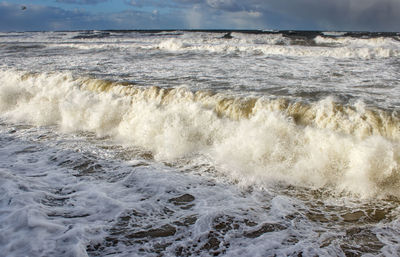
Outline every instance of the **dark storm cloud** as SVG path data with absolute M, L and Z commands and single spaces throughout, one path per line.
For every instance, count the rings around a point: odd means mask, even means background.
M 207 9 L 211 13 L 217 11 L 231 13 L 247 11 L 248 12 L 258 12 L 262 14 L 259 18 L 258 22 L 278 28 L 295 29 L 313 29 L 362 30 L 398 31 L 400 28 L 400 0 L 297 0 L 173 0 L 176 2 L 187 6 L 194 5 L 200 6 L 203 11 Z
M 298 23 L 305 27 L 313 26 L 320 29 L 364 30 L 399 30 L 398 24 L 400 24 L 400 1 L 396 0 L 337 0 L 333 1 L 329 0 L 321 0 L 317 1 L 311 0 L 299 0 L 295 1 L 289 0 L 282 0 L 278 1 L 269 1 L 262 8 L 278 15 L 284 20 Z
M 74 4 L 78 4 L 87 5 L 96 4 L 104 2 L 106 2 L 109 0 L 56 0 L 56 2 L 61 3 Z
M 182 19 L 180 28 L 187 26 L 191 28 L 219 28 L 223 26 L 230 28 L 262 28 L 285 29 L 331 30 L 358 30 L 381 31 L 400 31 L 400 0 L 287 0 L 174 0 L 170 1 L 152 0 L 130 0 L 131 5 L 135 6 L 145 7 L 155 6 L 162 7 L 161 3 L 171 8 L 176 8 L 181 15 Z

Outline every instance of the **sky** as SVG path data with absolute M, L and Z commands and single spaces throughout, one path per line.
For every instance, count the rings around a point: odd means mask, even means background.
M 230 29 L 297 30 L 352 31 L 400 31 L 400 0 L 12 0 L 4 1 L 0 0 L 0 31 L 32 31 L 67 30 L 147 29 Z

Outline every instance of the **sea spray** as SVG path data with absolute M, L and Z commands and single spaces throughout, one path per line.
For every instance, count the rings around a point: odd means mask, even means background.
M 284 99 L 246 98 L 200 91 L 192 92 L 184 88 L 141 87 L 103 80 L 75 77 L 64 73 L 46 74 L 30 74 L 14 71 L 2 71 L 1 98 L 6 99 L 1 106 L 2 116 L 12 122 L 27 122 L 34 125 L 59 125 L 61 130 L 70 132 L 85 131 L 94 132 L 99 136 L 110 136 L 119 141 L 151 150 L 157 160 L 172 160 L 198 154 L 209 156 L 219 170 L 243 186 L 264 186 L 276 182 L 315 188 L 331 187 L 339 191 L 351 192 L 364 197 L 393 195 L 398 197 L 400 148 L 399 141 L 399 120 L 396 113 L 377 109 L 369 111 L 360 101 L 354 106 L 339 105 L 329 98 L 313 103 L 292 102 Z

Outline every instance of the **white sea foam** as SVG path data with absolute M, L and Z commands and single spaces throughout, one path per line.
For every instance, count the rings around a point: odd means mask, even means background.
M 327 32 L 322 32 L 323 35 L 328 36 L 337 36 L 335 37 L 339 36 L 343 36 L 347 34 L 347 32 L 331 31 L 325 31 Z
M 399 108 L 397 38 L 343 38 L 338 35 L 333 39 L 317 38 L 320 42 L 298 35 L 232 33 L 233 39 L 222 39 L 225 33 L 181 32 L 155 33 L 83 31 L 75 32 L 0 33 L 0 187 L 0 253 L 6 256 L 210 256 L 299 256 L 398 255 L 400 242 L 398 197 L 399 193 Z M 395 51 L 388 54 L 380 53 L 381 49 Z
M 222 41 L 215 41 L 207 43 L 202 42 L 200 45 L 195 42 L 179 39 L 168 39 L 160 43 L 157 48 L 170 51 L 181 51 L 205 51 L 215 53 L 234 53 L 236 52 L 246 54 L 280 55 L 284 56 L 303 57 L 322 57 L 345 58 L 356 58 L 367 59 L 384 58 L 400 56 L 400 44 L 388 47 L 386 44 L 386 38 L 383 43 L 377 39 L 372 42 L 370 41 L 366 41 L 367 45 L 352 44 L 348 45 L 344 42 L 332 39 L 321 39 L 319 38 L 315 41 L 320 44 L 334 43 L 336 44 L 340 43 L 339 47 L 323 47 L 325 46 L 306 48 L 304 46 L 290 45 L 280 45 L 265 43 L 267 44 L 249 44 L 240 40 Z M 365 42 L 360 40 L 363 44 Z
M 233 38 L 229 40 L 222 39 L 223 34 L 214 34 L 204 33 L 200 34 L 192 33 L 188 33 L 183 35 L 167 35 L 154 38 L 147 38 L 138 36 L 134 38 L 83 38 L 71 39 L 71 33 L 67 36 L 63 34 L 55 35 L 56 39 L 49 39 L 47 34 L 39 35 L 33 34 L 29 37 L 17 38 L 17 41 L 11 37 L 0 38 L 0 42 L 35 43 L 46 45 L 50 47 L 67 47 L 76 48 L 84 50 L 97 49 L 145 49 L 160 50 L 176 52 L 201 52 L 224 53 L 260 54 L 265 55 L 278 55 L 298 57 L 318 57 L 351 58 L 369 59 L 395 57 L 400 55 L 400 42 L 391 38 L 382 37 L 363 39 L 365 38 L 339 37 L 327 37 L 317 36 L 313 41 L 318 45 L 315 47 L 306 47 L 302 45 L 293 44 L 292 40 L 279 34 L 270 34 L 252 35 L 237 33 L 233 33 Z
M 93 131 L 99 136 L 111 136 L 122 142 L 143 147 L 152 151 L 158 160 L 172 160 L 200 153 L 210 157 L 222 172 L 242 185 L 257 185 L 261 186 L 279 181 L 291 184 L 318 188 L 329 186 L 365 197 L 380 195 L 398 195 L 399 167 L 399 124 L 397 118 L 386 117 L 388 124 L 371 123 L 362 108 L 341 112 L 333 106 L 332 100 L 325 100 L 316 104 L 304 112 L 301 106 L 286 107 L 278 102 L 267 103 L 261 100 L 251 109 L 252 102 L 237 102 L 217 96 L 195 95 L 183 88 L 164 93 L 155 89 L 144 90 L 128 86 L 120 86 L 104 81 L 81 79 L 75 79 L 67 74 L 42 74 L 32 75 L 9 71 L 3 71 L 1 75 L 1 106 L 2 116 L 13 122 L 26 122 L 36 125 L 59 125 L 62 131 Z M 291 115 L 302 115 L 296 122 Z M 291 114 L 292 108 L 300 108 Z M 373 116 L 371 121 L 380 117 Z M 373 126 L 390 126 L 386 128 Z
M 399 41 L 396 40 L 392 38 L 384 37 L 363 38 L 347 37 L 326 37 L 318 36 L 313 40 L 318 44 L 331 44 L 347 46 L 353 46 L 354 48 L 359 47 L 384 47 L 398 49 L 399 47 Z

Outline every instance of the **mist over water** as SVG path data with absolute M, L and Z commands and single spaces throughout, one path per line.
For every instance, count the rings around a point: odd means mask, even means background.
M 222 255 L 231 256 L 314 256 L 373 255 L 398 256 L 400 236 L 398 230 L 400 182 L 400 107 L 399 73 L 400 39 L 398 34 L 314 33 L 291 32 L 255 33 L 233 32 L 230 39 L 223 39 L 223 32 L 161 32 L 87 31 L 89 32 L 3 33 L 0 38 L 0 52 L 3 62 L 0 67 L 0 174 L 1 178 L 0 217 L 0 250 L 10 256 L 105 256 L 159 255 L 194 256 Z

